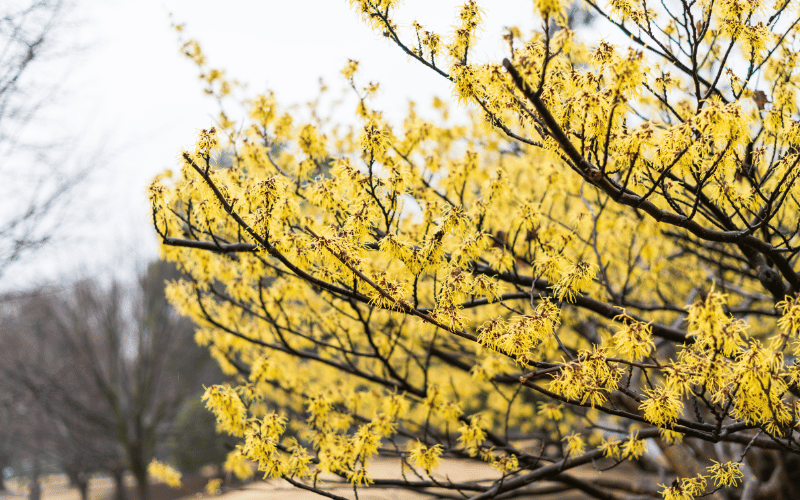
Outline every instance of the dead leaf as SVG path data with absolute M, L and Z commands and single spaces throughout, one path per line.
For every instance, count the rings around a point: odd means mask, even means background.
M 765 104 L 769 102 L 765 93 L 761 90 L 753 92 L 752 98 L 756 104 L 759 110 L 765 110 Z
M 501 230 L 496 233 L 491 247 L 498 248 L 502 248 L 506 245 L 507 239 L 507 233 Z

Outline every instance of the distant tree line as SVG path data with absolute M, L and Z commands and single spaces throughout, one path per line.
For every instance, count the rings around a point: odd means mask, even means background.
M 169 437 L 176 415 L 196 415 L 185 408 L 196 406 L 202 385 L 219 381 L 220 373 L 205 351 L 194 343 L 192 324 L 169 307 L 164 294 L 164 281 L 178 277 L 175 268 L 154 262 L 132 286 L 114 283 L 104 286 L 88 279 L 62 290 L 40 289 L 23 296 L 7 297 L 0 305 L 0 383 L 5 389 L 0 400 L 0 469 L 24 460 L 30 467 L 32 500 L 38 498 L 37 479 L 44 461 L 58 464 L 86 500 L 89 477 L 95 473 L 111 474 L 117 481 L 117 500 L 125 500 L 124 473 L 129 470 L 135 479 L 138 500 L 149 499 L 147 466 L 156 455 L 195 456 L 189 468 L 224 459 L 224 449 L 217 441 L 204 450 L 180 451 L 176 448 L 192 444 Z M 183 416 L 181 424 L 183 432 L 190 432 L 194 423 Z M 199 435 L 213 432 L 213 419 L 203 430 Z

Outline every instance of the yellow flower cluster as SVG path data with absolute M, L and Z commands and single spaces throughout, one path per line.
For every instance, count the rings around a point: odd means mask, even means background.
M 626 356 L 629 361 L 635 361 L 648 356 L 655 347 L 652 337 L 651 329 L 649 325 L 640 321 L 636 321 L 626 314 L 616 316 L 615 320 L 622 323 L 620 330 L 614 334 L 614 341 L 618 351 Z
M 608 363 L 606 348 L 596 346 L 591 350 L 581 351 L 577 359 L 565 364 L 551 382 L 549 388 L 553 392 L 572 400 L 576 400 L 583 404 L 587 403 L 593 407 L 603 404 L 607 399 L 607 394 L 617 388 L 622 373 L 616 364 Z
M 181 488 L 181 473 L 170 466 L 164 463 L 154 459 L 147 467 L 147 471 L 150 476 L 163 482 L 173 488 Z
M 412 445 L 409 451 L 409 457 L 412 462 L 426 471 L 428 475 L 437 470 L 441 459 L 442 450 L 442 446 L 438 444 L 428 447 L 418 441 Z
M 206 402 L 207 408 L 213 412 L 217 419 L 217 427 L 219 432 L 226 432 L 235 436 L 244 436 L 247 426 L 247 409 L 245 405 L 236 390 L 228 385 L 214 385 L 207 388 L 201 399 Z
M 773 8 L 746 0 L 692 3 L 693 23 L 671 21 L 632 0 L 613 0 L 598 8 L 627 35 L 621 44 L 575 36 L 562 0 L 537 0 L 533 5 L 546 23 L 534 34 L 508 29 L 508 61 L 478 62 L 472 55 L 484 15 L 477 1 L 465 0 L 449 35 L 434 33 L 416 21 L 408 28 L 394 21 L 397 0 L 350 0 L 364 22 L 404 49 L 404 53 L 448 80 L 455 101 L 467 109 L 463 119 L 451 120 L 451 106 L 434 99 L 435 121 L 411 104 L 401 121 L 373 109 L 378 84 L 360 82 L 357 61 L 348 61 L 341 73 L 355 94 L 357 126 L 335 126 L 321 107 L 328 91 L 298 114 L 267 91 L 246 102 L 247 119 L 238 124 L 226 117 L 200 132 L 195 146 L 180 156 L 176 173 L 157 176 L 148 192 L 163 257 L 179 264 L 184 277 L 167 285 L 169 301 L 197 324 L 196 338 L 236 382 L 209 387 L 203 398 L 221 430 L 240 439 L 224 466 L 240 478 L 252 473 L 253 462 L 265 476 L 317 481 L 331 473 L 360 487 L 373 481 L 370 460 L 389 446 L 431 476 L 446 457 L 467 455 L 491 465 L 500 478 L 530 464 L 509 443 L 491 448 L 511 434 L 562 443 L 571 459 L 598 447 L 609 460 L 637 460 L 647 453 L 644 436 L 677 446 L 703 439 L 723 443 L 733 435 L 756 450 L 767 441 L 785 443 L 799 424 L 800 404 L 792 391 L 800 380 L 800 300 L 793 260 L 800 241 L 796 233 L 800 132 L 796 114 L 799 56 L 791 47 L 797 27 L 782 36 L 763 14 Z M 679 480 L 663 492 L 668 500 L 698 497 L 712 479 L 716 487 L 736 486 L 740 468 L 719 453 L 708 475 Z M 209 69 L 198 42 L 188 41 L 182 49 L 200 68 L 204 86 L 221 99 L 233 85 L 221 70 Z M 750 73 L 731 63 L 749 60 Z
M 664 489 L 662 493 L 663 500 L 691 500 L 703 494 L 707 483 L 706 479 L 703 475 L 699 474 L 695 477 L 689 478 L 684 478 L 674 481 L 672 486 L 668 487 L 661 485 Z
M 665 500 L 690 500 L 702 496 L 707 486 L 707 479 L 713 479 L 715 487 L 736 487 L 739 481 L 744 477 L 740 469 L 740 463 L 732 462 L 720 463 L 712 459 L 713 465 L 708 467 L 709 475 L 698 474 L 694 477 L 676 479 L 670 487 L 663 486 L 662 495 Z
M 711 460 L 715 465 L 708 467 L 710 475 L 714 482 L 715 486 L 736 487 L 738 482 L 743 478 L 743 474 L 740 470 L 740 463 L 729 461 L 725 463 L 721 463 Z
M 683 408 L 683 404 L 677 392 L 665 387 L 658 387 L 646 390 L 648 398 L 640 406 L 644 413 L 644 418 L 648 421 L 660 427 L 665 427 L 670 428 L 680 416 Z
M 471 456 L 477 455 L 486 438 L 485 432 L 481 426 L 483 419 L 479 416 L 473 416 L 468 423 L 464 423 L 458 430 L 461 434 L 458 439 L 459 444 L 461 444 L 469 454 Z
M 206 494 L 212 496 L 220 494 L 223 480 L 219 478 L 214 478 L 209 480 L 204 488 Z

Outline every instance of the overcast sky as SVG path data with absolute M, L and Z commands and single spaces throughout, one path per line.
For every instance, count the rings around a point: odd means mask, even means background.
M 360 60 L 362 79 L 380 82 L 382 90 L 376 105 L 393 121 L 401 120 L 409 99 L 417 100 L 423 109 L 434 95 L 450 97 L 447 81 L 408 59 L 405 54 L 362 24 L 345 0 L 229 0 L 225 2 L 205 0 L 74 0 L 76 6 L 69 17 L 75 22 L 68 39 L 78 42 L 85 48 L 69 59 L 68 70 L 54 64 L 53 79 L 63 79 L 64 97 L 59 100 L 57 124 L 79 137 L 75 145 L 84 161 L 98 159 L 99 167 L 76 207 L 76 228 L 72 241 L 38 259 L 28 261 L 5 279 L 5 288 L 22 286 L 31 280 L 86 273 L 103 274 L 130 266 L 125 260 L 145 260 L 156 256 L 157 242 L 149 226 L 149 211 L 145 201 L 145 188 L 154 175 L 175 165 L 180 149 L 191 146 L 198 130 L 211 125 L 218 105 L 202 93 L 195 67 L 180 55 L 176 32 L 170 27 L 171 20 L 186 24 L 185 36 L 199 40 L 211 66 L 226 70 L 229 76 L 247 84 L 244 95 L 253 95 L 266 89 L 274 90 L 281 104 L 303 103 L 315 97 L 322 77 L 333 90 L 345 86 L 339 72 L 349 58 Z M 486 23 L 476 55 L 485 60 L 502 58 L 506 51 L 501 38 L 505 26 L 516 25 L 529 30 L 536 24 L 530 0 L 494 0 L 481 2 L 486 11 Z M 405 0 L 397 16 L 403 26 L 415 19 L 444 35 L 454 22 L 460 2 L 447 0 Z

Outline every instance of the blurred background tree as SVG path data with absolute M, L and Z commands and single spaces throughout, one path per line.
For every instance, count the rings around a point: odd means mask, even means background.
M 178 411 L 201 386 L 219 380 L 219 371 L 206 352 L 194 343 L 192 325 L 169 306 L 163 292 L 165 280 L 179 277 L 174 267 L 157 262 L 149 265 L 134 286 L 126 286 L 116 282 L 106 285 L 86 280 L 64 290 L 47 290 L 5 303 L 6 314 L 2 322 L 3 351 L 0 376 L 19 398 L 10 404 L 24 404 L 42 416 L 17 422 L 9 432 L 22 428 L 28 429 L 17 437 L 27 447 L 40 442 L 37 457 L 56 460 L 84 494 L 88 475 L 101 469 L 111 473 L 118 482 L 118 499 L 124 496 L 123 471 L 129 469 L 136 481 L 138 499 L 149 499 L 147 466 L 156 455 L 167 455 L 170 451 L 166 443 Z M 190 424 L 185 417 L 181 425 L 187 428 Z
M 0 186 L 0 280 L 14 263 L 31 256 L 50 242 L 66 237 L 74 222 L 74 211 L 67 208 L 94 165 L 94 159 L 76 157 L 74 132 L 64 129 L 59 120 L 53 118 L 69 69 L 60 66 L 82 49 L 68 35 L 73 28 L 72 3 L 68 0 L 4 0 L 0 5 L 0 175 L 4 179 Z M 58 67 L 62 75 L 52 78 Z
M 203 467 L 210 465 L 217 467 L 222 465 L 227 455 L 233 448 L 233 441 L 221 434 L 216 433 L 216 420 L 213 414 L 206 409 L 204 404 L 201 400 L 202 392 L 197 392 L 185 400 L 174 420 L 169 441 L 170 455 L 171 460 L 180 471 L 188 473 L 197 472 Z

